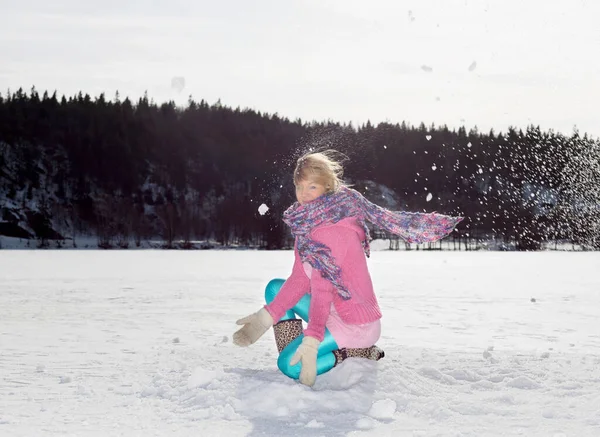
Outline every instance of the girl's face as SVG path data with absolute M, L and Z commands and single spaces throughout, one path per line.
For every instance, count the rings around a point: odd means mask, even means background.
M 327 188 L 323 185 L 313 181 L 309 180 L 301 180 L 296 186 L 296 197 L 298 202 L 302 205 L 310 202 L 316 199 L 327 192 Z

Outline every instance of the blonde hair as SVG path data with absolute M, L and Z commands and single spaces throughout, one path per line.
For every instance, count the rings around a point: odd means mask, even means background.
M 310 180 L 325 186 L 327 192 L 337 191 L 339 187 L 345 184 L 342 179 L 343 173 L 343 167 L 339 159 L 336 159 L 336 155 L 343 155 L 336 151 L 332 150 L 328 150 L 321 152 L 310 152 L 305 154 L 297 160 L 296 167 L 294 171 L 294 184 L 296 185 L 301 181 Z

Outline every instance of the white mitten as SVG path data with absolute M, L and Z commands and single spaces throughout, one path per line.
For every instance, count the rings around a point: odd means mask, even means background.
M 300 346 L 290 360 L 291 366 L 295 365 L 299 362 L 301 362 L 301 370 L 299 380 L 302 384 L 309 386 L 313 386 L 316 380 L 316 365 L 318 349 L 321 341 L 309 336 L 305 336 Z
M 239 346 L 246 347 L 256 342 L 273 324 L 273 319 L 266 309 L 263 307 L 257 312 L 236 321 L 236 325 L 245 325 L 233 334 L 233 343 Z

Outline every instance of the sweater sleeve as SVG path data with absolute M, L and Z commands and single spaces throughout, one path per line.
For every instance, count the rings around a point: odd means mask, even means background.
M 284 283 L 272 302 L 264 306 L 272 317 L 276 324 L 285 313 L 295 305 L 304 295 L 308 293 L 310 286 L 310 281 L 305 272 L 297 250 L 295 247 L 294 251 L 295 255 L 295 259 L 291 275 Z
M 304 335 L 316 338 L 322 342 L 324 337 L 326 324 L 329 317 L 331 306 L 336 292 L 335 288 L 331 282 L 323 278 L 317 269 L 313 269 L 310 282 L 311 292 L 311 302 L 309 312 L 309 320 Z M 344 233 L 349 231 L 339 227 L 332 226 L 314 231 L 313 238 L 329 247 L 337 265 L 342 267 L 347 252 L 349 239 L 345 237 Z

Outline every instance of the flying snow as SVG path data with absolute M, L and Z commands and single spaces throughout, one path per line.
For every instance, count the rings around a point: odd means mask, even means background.
M 171 80 L 171 87 L 179 92 L 181 92 L 185 87 L 185 78 L 183 77 L 173 77 Z
M 261 214 L 259 215 L 264 215 L 269 209 L 269 207 L 265 204 L 264 203 L 259 206 L 258 211 Z

